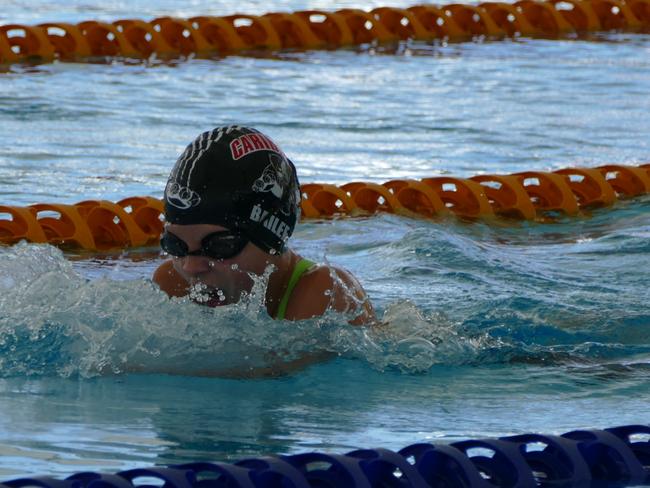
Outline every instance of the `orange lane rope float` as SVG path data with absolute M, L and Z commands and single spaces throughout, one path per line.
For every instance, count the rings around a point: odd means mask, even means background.
M 135 59 L 147 59 L 154 55 L 160 58 L 184 56 L 210 57 L 264 50 L 297 49 L 328 49 L 372 43 L 388 43 L 411 39 L 420 41 L 443 40 L 449 42 L 463 42 L 479 36 L 494 39 L 519 36 L 551 38 L 569 34 L 614 30 L 643 31 L 650 29 L 650 0 L 520 0 L 514 3 L 487 2 L 476 5 L 452 4 L 440 6 L 418 5 L 407 8 L 379 7 L 368 12 L 349 8 L 334 11 L 308 10 L 289 13 L 269 13 L 260 16 L 239 14 L 224 16 L 198 16 L 187 19 L 162 17 L 148 21 L 126 19 L 113 22 L 86 21 L 76 24 L 61 22 L 44 23 L 37 25 L 8 24 L 0 26 L 0 65 L 25 62 L 80 61 L 115 57 Z
M 502 217 L 530 220 L 547 220 L 550 214 L 578 215 L 582 209 L 607 206 L 622 198 L 629 198 L 650 193 L 650 163 L 638 166 L 608 165 L 592 168 L 568 168 L 551 172 L 529 171 L 506 175 L 480 175 L 465 179 L 445 176 L 410 180 L 392 180 L 382 184 L 354 182 L 338 186 L 330 184 L 305 184 L 301 186 L 302 196 L 301 208 L 303 218 L 311 219 L 366 215 L 385 212 L 414 217 L 456 216 L 469 221 Z M 25 207 L 0 206 L 0 243 L 12 244 L 21 240 L 80 248 L 92 251 L 150 245 L 157 243 L 163 227 L 163 203 L 154 197 L 131 197 L 118 201 L 88 200 L 73 204 L 36 204 Z

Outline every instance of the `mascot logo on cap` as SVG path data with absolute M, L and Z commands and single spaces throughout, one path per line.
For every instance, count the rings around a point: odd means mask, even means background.
M 176 182 L 170 180 L 167 184 L 165 191 L 165 198 L 169 204 L 184 210 L 199 205 L 201 201 L 201 197 L 195 192 L 189 188 L 181 186 Z
M 287 163 L 284 158 L 276 154 L 269 154 L 269 160 L 270 162 L 263 171 L 261 176 L 253 182 L 252 190 L 259 193 L 268 192 L 272 193 L 276 198 L 281 199 L 284 193 L 285 189 L 289 187 L 290 183 L 290 171 Z

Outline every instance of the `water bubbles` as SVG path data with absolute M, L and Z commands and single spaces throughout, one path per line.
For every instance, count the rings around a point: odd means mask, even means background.
M 237 303 L 221 307 L 197 306 L 229 303 L 229 291 L 198 282 L 189 287 L 189 296 L 171 299 L 148 280 L 113 281 L 109 279 L 87 280 L 75 274 L 64 257 L 52 248 L 31 246 L 11 251 L 19 265 L 3 263 L 0 272 L 20 284 L 0 294 L 0 353 L 3 363 L 0 376 L 22 374 L 90 377 L 105 374 L 122 374 L 132 372 L 168 372 L 191 375 L 195 373 L 216 375 L 235 369 L 253 373 L 258 368 L 267 368 L 273 352 L 282 351 L 282 360 L 289 361 L 320 350 L 356 358 L 378 369 L 393 368 L 420 372 L 434 364 L 472 356 L 460 346 L 466 341 L 418 314 L 417 307 L 393 307 L 385 318 L 388 324 L 381 328 L 352 327 L 348 323 L 355 314 L 329 312 L 318 318 L 296 322 L 274 321 L 266 309 L 266 294 L 269 278 L 276 267 L 269 264 L 261 277 L 250 273 L 251 286 L 241 294 Z M 345 283 L 337 281 L 334 287 L 323 292 L 329 298 Z
M 199 282 L 200 283 L 196 283 L 190 287 L 188 297 L 192 300 L 198 303 L 207 303 L 210 299 L 210 295 L 209 290 L 207 285 Z

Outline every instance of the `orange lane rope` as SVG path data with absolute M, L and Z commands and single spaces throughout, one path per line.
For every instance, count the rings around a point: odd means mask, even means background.
M 308 10 L 289 13 L 269 13 L 262 15 L 197 16 L 189 19 L 162 17 L 148 21 L 125 19 L 113 22 L 85 21 L 77 24 L 53 22 L 36 25 L 8 24 L 0 26 L 0 65 L 25 62 L 80 61 L 117 57 L 135 59 L 147 59 L 154 55 L 160 58 L 184 56 L 211 57 L 251 51 L 290 49 L 328 49 L 372 43 L 389 43 L 409 39 L 424 41 L 439 39 L 451 42 L 462 42 L 480 36 L 496 39 L 517 36 L 552 38 L 569 34 L 611 30 L 646 31 L 650 28 L 650 0 L 520 0 L 514 3 L 487 2 L 476 5 L 452 4 L 440 6 L 418 5 L 407 8 L 378 7 L 370 11 L 348 8 L 335 11 Z
M 309 219 L 367 215 L 382 212 L 429 218 L 451 215 L 467 220 L 488 219 L 500 216 L 528 220 L 547 220 L 549 215 L 557 213 L 572 216 L 580 215 L 581 209 L 611 205 L 620 198 L 627 198 L 650 193 L 650 163 L 638 166 L 608 165 L 592 168 L 568 168 L 551 172 L 529 171 L 506 175 L 480 175 L 467 178 L 443 177 L 389 181 L 382 184 L 355 182 L 339 185 L 310 183 L 302 185 L 302 217 Z M 131 197 L 118 201 L 88 200 L 73 204 L 36 204 L 25 207 L 0 206 L 0 243 L 12 244 L 22 240 L 81 248 L 90 251 L 151 245 L 158 241 L 163 225 L 163 202 L 153 197 Z

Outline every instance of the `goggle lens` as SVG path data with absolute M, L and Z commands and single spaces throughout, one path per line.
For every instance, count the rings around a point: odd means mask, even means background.
M 229 259 L 239 254 L 244 248 L 248 242 L 248 239 L 242 235 L 227 230 L 223 231 L 219 231 L 206 235 L 201 242 L 201 249 L 195 251 L 189 252 L 187 243 L 171 232 L 165 231 L 161 237 L 160 244 L 163 251 L 175 257 L 183 257 L 189 255 L 209 257 L 215 259 Z

